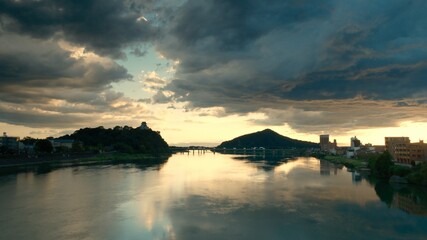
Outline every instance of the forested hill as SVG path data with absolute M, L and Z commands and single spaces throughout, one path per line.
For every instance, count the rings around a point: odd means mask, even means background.
M 128 152 L 151 153 L 168 152 L 168 145 L 158 132 L 149 129 L 134 128 L 127 126 L 122 127 L 118 126 L 111 128 L 100 127 L 94 128 L 85 128 L 77 130 L 73 134 L 60 137 L 60 139 L 73 139 L 82 143 L 85 149 L 96 149 L 110 151 Z
M 240 136 L 229 141 L 222 142 L 217 148 L 246 148 L 263 147 L 267 149 L 278 149 L 301 148 L 317 148 L 319 145 L 316 143 L 298 140 L 283 136 L 269 129 L 265 129 L 265 130 L 245 135 Z

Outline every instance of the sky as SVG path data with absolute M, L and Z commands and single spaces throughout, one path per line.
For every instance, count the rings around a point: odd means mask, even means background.
M 427 140 L 427 0 L 409 0 L 346 1 L 338 0 L 250 0 L 244 1 L 222 0 L 93 0 L 82 1 L 63 0 L 0 0 L 0 130 L 11 136 L 30 136 L 38 138 L 64 135 L 85 127 L 139 126 L 145 120 L 150 127 L 161 132 L 162 137 L 171 145 L 204 145 L 213 146 L 240 135 L 269 128 L 283 135 L 298 139 L 319 142 L 318 134 L 328 134 L 341 145 L 349 145 L 350 137 L 357 136 L 363 143 L 384 144 L 384 136 L 408 136 L 412 141 Z

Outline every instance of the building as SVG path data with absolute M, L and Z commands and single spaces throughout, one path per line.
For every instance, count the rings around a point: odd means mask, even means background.
M 402 146 L 410 143 L 410 141 L 409 137 L 385 137 L 385 144 L 386 150 L 387 150 L 391 153 L 393 152 L 396 147 Z
M 351 148 L 352 148 L 354 149 L 360 147 L 361 145 L 361 141 L 355 136 L 356 137 L 352 137 L 351 140 L 351 146 L 350 144 Z
M 330 145 L 329 139 L 329 135 L 320 135 L 320 147 L 321 151 L 325 151 L 329 150 L 329 143 Z
M 335 151 L 337 147 L 337 143 L 335 139 L 334 138 L 334 142 L 332 144 L 329 140 L 329 135 L 327 134 L 323 135 L 320 135 L 320 147 L 321 151 L 328 151 L 333 152 Z
M 394 161 L 405 163 L 409 161 L 409 153 L 408 146 L 410 142 L 409 137 L 385 137 L 385 144 L 386 150 L 390 153 Z
M 372 146 L 374 147 L 374 151 L 378 153 L 384 153 L 382 152 L 386 151 L 386 149 L 385 145 L 374 145 L 376 146 Z
M 6 132 L 4 132 L 2 137 L 0 137 L 0 146 L 7 149 L 18 151 L 19 149 L 19 142 L 20 138 L 18 137 L 7 136 Z
M 350 146 L 345 153 L 347 158 L 353 158 L 359 156 L 365 156 L 368 154 L 373 154 L 377 152 L 384 152 L 384 146 L 381 150 L 381 148 L 378 148 L 369 143 L 363 145 L 359 139 L 358 140 L 356 136 L 350 139 Z
M 418 164 L 423 162 L 427 162 L 427 145 L 421 140 L 417 143 L 411 143 L 409 137 L 386 137 L 385 140 L 386 149 L 391 155 L 394 161 L 404 164 Z
M 346 152 L 346 157 L 349 158 L 354 158 L 356 155 L 356 150 L 352 148 L 348 148 Z
M 49 139 L 54 149 L 72 149 L 74 141 L 75 140 L 69 139 Z
M 350 139 L 350 146 L 347 150 L 346 153 L 346 157 L 349 158 L 353 158 L 357 156 L 357 152 L 361 149 L 361 141 L 355 136 Z
M 147 124 L 146 122 L 142 122 L 139 128 L 142 130 L 150 130 L 150 129 Z
M 423 144 L 425 143 L 421 140 L 417 143 L 410 143 L 409 148 L 410 159 L 411 163 L 414 162 L 415 164 L 419 164 L 427 161 L 427 144 Z

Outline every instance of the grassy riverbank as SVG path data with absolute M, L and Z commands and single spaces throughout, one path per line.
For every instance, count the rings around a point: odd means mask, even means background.
M 363 168 L 366 168 L 368 164 L 368 160 L 360 159 L 350 159 L 345 156 L 330 155 L 320 154 L 316 154 L 312 156 L 315 157 L 319 159 L 325 160 L 332 163 L 337 164 L 344 165 L 346 168 L 356 170 Z
M 327 155 L 321 158 L 335 164 L 341 164 L 350 169 L 359 169 L 367 166 L 367 162 L 362 160 L 354 159 L 349 159 L 344 156 L 339 156 Z

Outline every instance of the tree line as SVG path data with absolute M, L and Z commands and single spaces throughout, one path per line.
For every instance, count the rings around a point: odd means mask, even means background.
M 26 146 L 31 146 L 33 153 L 40 153 L 63 152 L 81 152 L 85 151 L 108 152 L 112 151 L 126 153 L 148 153 L 152 154 L 165 152 L 169 152 L 169 147 L 165 140 L 161 137 L 160 133 L 149 129 L 134 128 L 127 126 L 117 126 L 113 128 L 105 128 L 102 126 L 94 128 L 83 128 L 75 131 L 74 133 L 65 135 L 58 138 L 37 139 L 29 137 L 25 137 L 19 141 Z M 72 146 L 71 148 L 63 146 L 54 148 L 51 141 L 59 140 L 73 140 Z M 0 146 L 0 154 L 6 154 L 27 153 L 27 149 L 20 151 L 17 149 L 9 149 L 4 146 Z
M 127 126 L 122 127 L 118 126 L 111 128 L 105 128 L 101 126 L 96 128 L 83 128 L 76 131 L 72 134 L 63 136 L 57 139 L 71 139 L 77 142 L 81 142 L 85 150 L 115 151 L 127 153 L 149 153 L 168 152 L 169 147 L 165 140 L 161 137 L 160 133 L 149 129 L 134 128 Z

